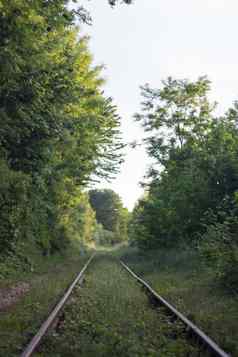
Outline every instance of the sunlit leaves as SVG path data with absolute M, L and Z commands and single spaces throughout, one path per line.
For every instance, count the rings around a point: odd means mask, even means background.
M 162 89 L 152 89 L 147 85 L 142 88 L 143 100 L 141 113 L 136 115 L 136 119 L 142 123 L 146 133 L 145 143 L 149 154 L 154 160 L 155 164 L 148 173 L 150 181 L 147 187 L 148 193 L 145 199 L 140 200 L 134 211 L 130 229 L 133 238 L 141 247 L 148 248 L 156 246 L 174 246 L 182 242 L 188 244 L 196 242 L 206 229 L 204 225 L 204 219 L 209 224 L 207 212 L 216 213 L 221 202 L 225 197 L 231 204 L 237 191 L 238 183 L 238 167 L 237 163 L 238 147 L 237 114 L 237 102 L 227 113 L 224 117 L 216 118 L 213 111 L 216 104 L 209 103 L 208 94 L 211 85 L 205 76 L 194 82 L 170 78 L 162 82 Z M 228 208 L 224 215 L 231 216 Z
M 90 239 L 91 232 L 85 232 L 85 222 L 93 227 L 94 217 L 87 200 L 81 192 L 92 176 L 111 178 L 117 171 L 121 162 L 121 150 L 123 146 L 120 136 L 120 119 L 111 99 L 102 95 L 102 85 L 104 81 L 101 75 L 101 67 L 92 65 L 92 56 L 88 49 L 88 37 L 80 37 L 79 30 L 75 23 L 78 18 L 82 21 L 89 21 L 89 15 L 82 7 L 70 9 L 68 1 L 60 0 L 52 1 L 38 0 L 31 2 L 24 2 L 17 0 L 10 1 L 2 0 L 0 11 L 0 118 L 1 122 L 0 139 L 0 151 L 11 173 L 24 173 L 32 183 L 28 189 L 28 197 L 29 213 L 22 210 L 25 221 L 20 224 L 26 227 L 27 234 L 34 239 L 36 233 L 38 242 L 46 255 L 52 250 L 63 248 L 72 231 L 77 232 L 82 241 Z M 0 222 L 8 224 L 12 217 L 5 215 L 6 222 Z M 81 198 L 82 202 L 75 203 L 75 196 Z

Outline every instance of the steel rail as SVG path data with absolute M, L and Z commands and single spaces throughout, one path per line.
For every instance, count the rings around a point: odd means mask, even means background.
M 75 286 L 83 277 L 83 275 L 91 262 L 95 255 L 96 254 L 93 254 L 84 266 L 83 268 L 71 284 L 64 295 L 57 304 L 52 311 L 46 320 L 45 320 L 36 334 L 29 343 L 24 350 L 21 355 L 21 357 L 30 357 L 35 350 L 38 345 L 57 316 L 58 314 L 62 309 L 72 292 Z
M 131 270 L 124 262 L 120 260 L 120 262 L 125 269 L 140 283 L 144 286 L 159 303 L 167 308 L 169 312 L 173 314 L 178 319 L 182 321 L 185 325 L 185 326 L 189 328 L 189 331 L 191 331 L 193 335 L 199 339 L 202 344 L 206 346 L 209 351 L 211 352 L 212 356 L 221 357 L 230 357 L 230 355 L 228 354 L 223 350 L 209 337 L 200 329 L 181 313 L 173 306 L 157 293 L 153 290 L 151 286 Z

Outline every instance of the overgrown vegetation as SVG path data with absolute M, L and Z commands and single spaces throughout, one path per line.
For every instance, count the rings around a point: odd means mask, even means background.
M 64 251 L 72 241 L 77 241 L 82 245 L 91 240 L 96 222 L 94 212 L 90 206 L 85 187 L 93 175 L 99 177 L 110 178 L 117 172 L 121 159 L 122 144 L 119 130 L 120 120 L 111 99 L 104 96 L 102 92 L 103 79 L 101 75 L 101 68 L 92 65 L 92 57 L 88 49 L 88 37 L 82 37 L 76 22 L 87 21 L 86 11 L 81 7 L 70 9 L 68 1 L 62 0 L 52 1 L 38 0 L 32 1 L 0 0 L 0 118 L 1 122 L 0 141 L 0 243 L 1 255 L 15 254 L 22 244 L 34 241 L 44 255 L 48 255 L 58 251 Z
M 123 356 L 127 357 L 138 356 L 186 356 L 199 356 L 198 348 L 187 341 L 183 325 L 175 322 L 171 323 L 170 319 L 161 307 L 158 314 L 151 306 L 148 297 L 135 280 L 120 266 L 119 262 L 108 256 L 97 256 L 87 272 L 83 288 L 77 287 L 75 292 L 60 319 L 59 325 L 44 340 L 36 355 L 41 356 L 63 356 L 67 355 L 74 356 Z
M 98 223 L 97 229 L 95 230 L 94 239 L 96 243 L 103 244 L 114 244 L 128 240 L 127 229 L 129 217 L 129 213 L 127 209 L 123 205 L 121 199 L 118 194 L 113 191 L 109 189 L 100 190 L 96 189 L 89 191 L 89 199 L 90 203 L 96 214 L 96 219 Z
M 197 81 L 177 80 L 170 78 L 162 83 L 162 89 L 152 89 L 148 85 L 142 88 L 142 93 L 144 100 L 142 104 L 142 113 L 136 115 L 136 120 L 142 123 L 146 133 L 145 143 L 149 155 L 154 159 L 154 164 L 147 176 L 149 180 L 144 198 L 139 201 L 134 210 L 130 226 L 131 238 L 141 249 L 187 246 L 198 249 L 216 271 L 216 276 L 224 282 L 229 289 L 238 291 L 237 257 L 238 251 L 237 209 L 238 167 L 237 163 L 238 151 L 238 107 L 237 103 L 220 118 L 214 114 L 215 104 L 209 102 L 208 95 L 210 88 L 210 83 L 207 78 L 201 77 Z
M 13 310 L 3 314 L 0 348 L 5 355 L 17 355 L 32 331 L 48 312 L 49 299 L 53 303 L 84 261 L 85 246 L 92 242 L 105 245 L 126 242 L 129 236 L 131 243 L 141 250 L 126 256 L 128 262 L 176 305 L 188 314 L 229 351 L 236 353 L 237 328 L 234 321 L 237 317 L 238 261 L 238 101 L 223 115 L 218 117 L 215 113 L 216 105 L 209 100 L 210 82 L 205 76 L 193 81 L 169 78 L 163 82 L 160 89 L 153 89 L 148 85 L 142 87 L 142 111 L 135 116 L 145 130 L 144 144 L 154 163 L 147 175 L 144 197 L 140 199 L 131 216 L 123 206 L 120 197 L 111 190 L 88 190 L 88 184 L 101 178 L 110 179 L 116 174 L 123 159 L 119 116 L 111 98 L 103 94 L 102 68 L 94 65 L 88 47 L 88 37 L 82 36 L 78 24 L 91 22 L 90 14 L 75 1 L 61 0 L 8 1 L 0 0 L 0 269 L 1 289 L 6 289 L 15 282 L 28 281 L 32 291 Z M 155 346 L 155 334 L 148 336 L 147 327 L 154 328 L 162 338 L 160 347 L 165 356 L 198 353 L 179 339 L 168 343 L 168 321 L 160 321 L 159 328 L 152 313 L 138 309 L 145 302 L 137 286 L 128 286 L 116 263 L 103 258 L 99 264 L 108 282 L 107 288 L 96 270 L 91 276 L 82 296 L 83 304 L 68 307 L 68 323 L 60 332 L 73 339 L 79 326 L 83 329 L 80 336 L 86 343 L 80 353 L 87 353 L 125 355 L 158 355 Z M 112 7 L 120 3 L 131 4 L 131 0 L 107 0 Z M 128 329 L 136 320 L 136 326 L 131 340 L 126 334 Z M 52 345 L 50 340 L 48 347 L 61 348 L 61 352 L 73 346 Z M 98 319 L 97 324 L 84 322 L 88 316 Z M 132 308 L 132 296 L 136 297 L 136 317 Z M 101 326 L 100 320 L 105 314 L 105 305 L 109 313 Z M 77 308 L 81 318 L 71 319 Z M 92 300 L 94 286 L 99 301 Z M 80 264 L 72 258 L 81 254 Z M 108 332 L 106 328 L 112 323 L 115 329 Z M 90 340 L 93 333 L 96 337 L 92 346 Z M 36 311 L 40 312 L 34 323 L 33 317 Z M 123 301 L 121 290 L 128 293 Z M 38 297 L 39 287 L 42 283 L 44 287 Z M 113 288 L 113 299 L 108 298 Z M 121 285 L 117 286 L 117 275 Z
M 237 295 L 236 297 L 226 291 L 222 286 L 217 284 L 216 279 L 216 273 L 213 268 L 211 269 L 206 265 L 202 263 L 200 253 L 184 245 L 183 249 L 173 248 L 162 248 L 155 250 L 142 251 L 137 248 L 125 248 L 117 252 L 125 263 L 150 284 L 153 288 L 212 338 L 227 352 L 234 356 L 238 356 L 238 344 L 237 346 L 238 334 L 237 324 L 238 316 L 238 312 Z
M 34 265 L 32 270 L 27 269 L 23 272 L 22 268 L 23 266 L 22 262 L 17 267 L 13 266 L 13 270 L 9 284 L 5 279 L 4 285 L 0 284 L 3 292 L 17 283 L 20 287 L 23 282 L 29 286 L 29 290 L 13 304 L 3 311 L 1 311 L 0 328 L 0 356 L 19 356 L 29 341 L 38 330 L 41 324 L 46 318 L 66 289 L 78 273 L 85 263 L 89 256 L 90 251 L 82 255 L 82 251 L 73 249 L 68 251 L 64 256 L 57 254 L 53 256 L 47 257 L 40 256 L 38 250 L 32 247 L 28 252 L 34 260 Z M 13 271 L 15 283 L 13 283 Z

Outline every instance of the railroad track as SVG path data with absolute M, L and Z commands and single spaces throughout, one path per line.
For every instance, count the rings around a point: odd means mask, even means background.
M 122 265 L 129 273 L 133 277 L 142 285 L 153 298 L 154 301 L 163 306 L 167 309 L 168 313 L 175 317 L 177 319 L 184 323 L 187 329 L 188 333 L 190 333 L 198 342 L 204 346 L 204 350 L 208 350 L 211 356 L 220 357 L 228 357 L 229 355 L 224 351 L 208 336 L 200 329 L 188 319 L 173 306 L 169 303 L 162 297 L 153 290 L 151 286 L 132 271 L 124 262 L 120 261 Z
M 206 355 L 220 357 L 228 357 L 229 355 L 224 351 L 209 337 L 175 308 L 162 297 L 153 290 L 151 286 L 137 275 L 122 261 L 119 262 L 123 268 L 136 282 L 143 286 L 143 287 L 154 303 L 158 304 L 164 307 L 169 315 L 172 316 L 174 320 L 180 321 L 184 325 L 188 338 L 190 338 L 200 346 Z M 86 271 L 93 259 L 95 255 L 92 255 L 83 268 L 74 280 L 64 295 L 52 311 L 46 320 L 41 326 L 37 333 L 26 347 L 22 353 L 20 357 L 29 357 L 33 355 L 41 341 L 59 314 L 62 310 L 65 304 L 71 295 L 76 285 L 80 283 L 83 279 Z
M 54 308 L 46 320 L 45 320 L 36 334 L 29 343 L 24 350 L 21 355 L 21 357 L 30 357 L 36 349 L 40 342 L 47 332 L 50 327 L 53 323 L 60 312 L 69 298 L 75 286 L 82 281 L 85 272 L 94 257 L 94 255 L 92 255 L 88 261 L 86 263 L 83 268 L 77 276 L 73 281 L 63 296 Z

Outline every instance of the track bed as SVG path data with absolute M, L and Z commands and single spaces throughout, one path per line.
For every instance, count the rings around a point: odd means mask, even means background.
M 85 275 L 85 280 L 82 286 L 76 286 L 73 294 L 51 330 L 39 346 L 35 356 L 88 356 L 172 356 L 206 356 L 204 352 L 199 351 L 199 347 L 189 340 L 183 324 L 172 319 L 162 307 L 154 308 L 145 292 L 141 287 L 123 268 L 117 260 L 106 255 L 96 257 L 90 265 Z

